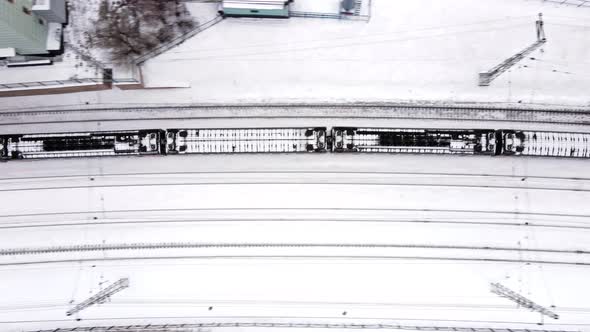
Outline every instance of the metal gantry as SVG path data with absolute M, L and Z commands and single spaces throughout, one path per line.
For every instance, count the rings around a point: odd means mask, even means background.
M 543 0 L 545 1 L 560 4 L 569 5 L 579 7 L 590 7 L 590 0 Z
M 557 320 L 560 316 L 544 307 L 537 304 L 523 296 L 517 293 L 498 283 L 491 283 L 491 292 L 500 296 L 511 300 L 519 305 L 523 307 L 550 317 Z
M 509 69 L 514 65 L 520 61 L 529 54 L 537 49 L 546 42 L 546 39 L 544 29 L 544 23 L 542 18 L 542 14 L 540 12 L 539 18 L 536 22 L 536 36 L 537 38 L 535 42 L 523 50 L 507 59 L 501 63 L 489 70 L 488 71 L 479 73 L 479 86 L 489 86 L 492 81 L 497 77 Z
M 70 316 L 80 311 L 93 305 L 98 303 L 102 303 L 112 295 L 128 287 L 129 287 L 129 278 L 122 278 L 97 293 L 86 300 L 78 304 L 70 310 L 66 312 L 66 316 Z

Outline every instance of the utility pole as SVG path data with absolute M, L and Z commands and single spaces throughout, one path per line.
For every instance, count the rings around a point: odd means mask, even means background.
M 542 13 L 539 13 L 539 17 L 535 24 L 536 26 L 536 41 L 532 44 L 523 50 L 502 62 L 488 71 L 479 73 L 479 86 L 489 86 L 492 81 L 497 77 L 509 69 L 529 54 L 537 49 L 546 42 Z
M 129 278 L 122 278 L 97 293 L 86 300 L 78 304 L 70 310 L 66 312 L 66 316 L 70 316 L 86 308 L 98 303 L 102 303 L 112 295 L 128 287 L 129 287 Z
M 519 305 L 523 307 L 550 317 L 557 320 L 560 316 L 546 308 L 539 305 L 519 294 L 498 283 L 491 283 L 491 292 L 500 296 L 511 300 Z

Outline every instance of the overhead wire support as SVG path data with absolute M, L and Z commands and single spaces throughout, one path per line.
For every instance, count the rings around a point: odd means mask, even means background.
M 70 310 L 66 312 L 66 316 L 70 316 L 93 305 L 98 303 L 102 303 L 111 296 L 116 293 L 128 287 L 129 287 L 129 278 L 122 278 L 97 293 L 86 300 L 78 304 Z
M 543 20 L 542 13 L 539 13 L 539 19 L 535 22 L 536 26 L 536 41 L 532 44 L 523 50 L 502 62 L 488 71 L 479 73 L 479 86 L 489 86 L 492 81 L 497 77 L 509 69 L 528 55 L 537 49 L 547 41 L 544 30 L 544 24 Z
M 559 315 L 555 313 L 544 307 L 537 304 L 523 296 L 517 293 L 498 283 L 491 283 L 491 292 L 500 296 L 511 300 L 515 302 L 519 305 L 523 307 L 550 317 L 554 319 L 559 319 Z

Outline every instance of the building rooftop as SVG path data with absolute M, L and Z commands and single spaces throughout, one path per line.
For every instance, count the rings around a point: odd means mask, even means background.
M 16 55 L 16 52 L 14 48 L 0 48 L 0 57 L 12 57 Z
M 33 4 L 32 9 L 35 10 L 49 10 L 51 6 L 51 1 L 49 0 L 33 0 Z

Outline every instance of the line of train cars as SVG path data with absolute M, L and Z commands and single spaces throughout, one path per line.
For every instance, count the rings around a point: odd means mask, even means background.
M 480 129 L 421 129 L 334 127 L 329 130 L 325 127 L 311 128 L 175 129 L 162 129 L 101 132 L 1 135 L 0 140 L 1 158 L 5 160 L 12 159 L 54 158 L 128 155 L 206 154 L 225 153 L 293 153 L 316 152 L 395 153 L 429 154 L 504 155 L 541 156 L 590 158 L 590 133 L 576 133 Z
M 475 130 L 455 129 L 404 129 L 335 127 L 333 131 L 333 152 L 374 152 L 397 153 L 432 154 L 510 155 L 564 157 L 590 158 L 590 133 L 576 133 L 506 130 L 491 130 L 479 129 Z

